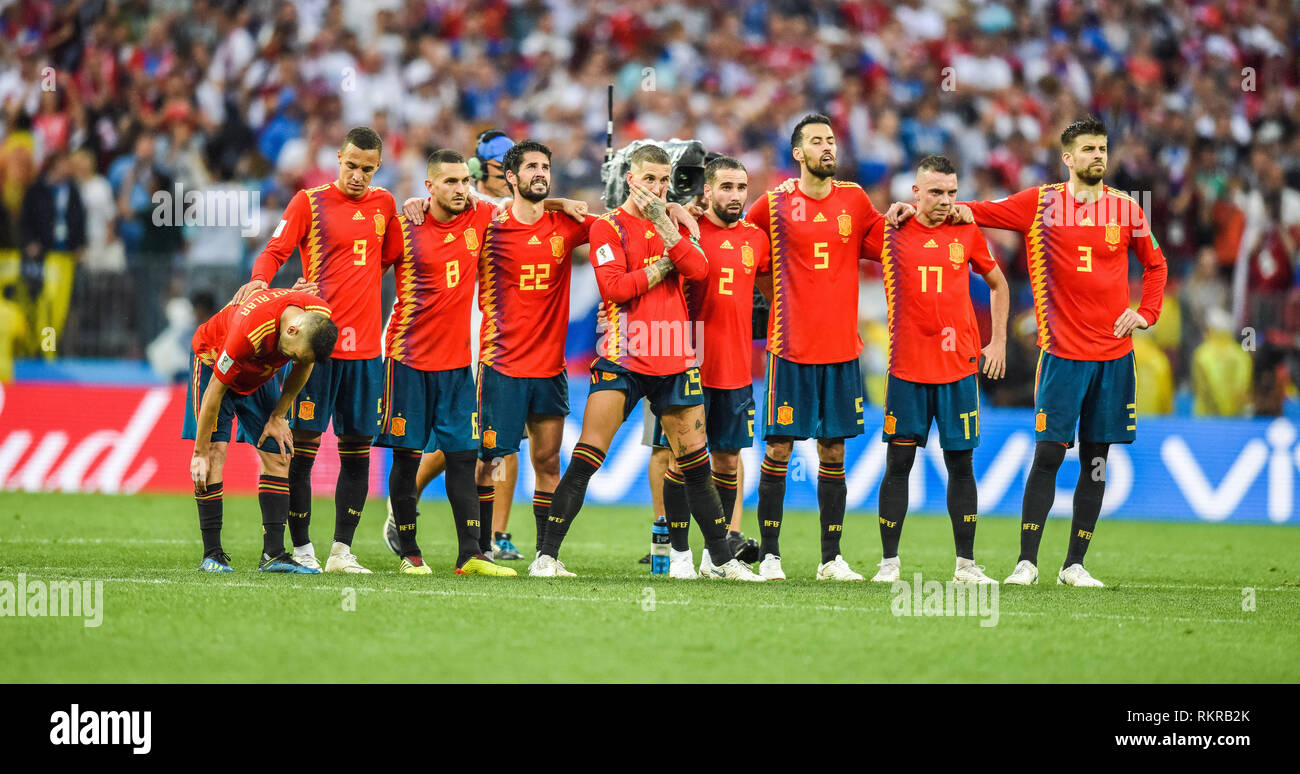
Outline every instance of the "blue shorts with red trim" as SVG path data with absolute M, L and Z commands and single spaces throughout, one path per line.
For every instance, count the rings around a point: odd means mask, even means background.
M 470 367 L 437 371 L 414 369 L 390 358 L 385 361 L 380 433 L 373 445 L 395 448 L 450 452 L 477 450 L 479 444 L 478 415 L 475 406 L 475 388 Z
M 228 443 L 231 439 L 231 422 L 238 417 L 237 441 L 252 445 L 256 444 L 280 397 L 280 391 L 277 378 L 272 378 L 248 395 L 243 395 L 227 389 L 220 406 L 219 414 L 210 439 L 211 443 Z M 213 376 L 213 369 L 191 355 L 191 376 L 187 390 L 186 410 L 182 432 L 182 439 L 195 440 L 197 432 L 197 419 L 203 396 Z M 279 454 L 280 450 L 278 442 L 268 437 L 259 448 L 265 451 Z
M 331 358 L 314 365 L 308 380 L 296 398 L 292 423 L 293 429 L 322 433 L 330 426 L 332 420 L 335 434 L 341 436 L 374 437 L 378 431 L 383 368 L 381 358 L 350 360 Z
M 787 360 L 769 352 L 768 357 L 765 403 L 765 437 L 836 439 L 858 436 L 864 431 L 863 407 L 864 399 L 864 385 L 857 359 L 834 364 L 802 364 Z
M 1094 443 L 1132 443 L 1136 438 L 1136 382 L 1135 361 L 1133 352 L 1109 361 L 1086 361 L 1072 360 L 1041 352 L 1036 376 L 1035 421 L 1036 440 L 1074 444 L 1077 423 L 1079 441 Z
M 952 451 L 975 449 L 979 444 L 979 402 L 977 377 L 973 374 L 952 383 L 934 384 L 910 382 L 889 374 L 885 399 L 885 416 L 882 441 L 888 443 L 894 440 L 913 441 L 920 446 L 925 447 L 932 423 L 937 424 L 941 448 Z

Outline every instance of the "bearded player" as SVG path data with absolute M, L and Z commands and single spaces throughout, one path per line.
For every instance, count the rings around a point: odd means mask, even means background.
M 383 385 L 381 358 L 381 249 L 387 225 L 395 213 L 395 203 L 389 191 L 369 185 L 381 162 L 382 141 L 376 132 L 366 127 L 350 129 L 338 154 L 339 179 L 329 184 L 296 193 L 270 240 L 253 265 L 252 278 L 236 295 L 236 302 L 265 287 L 296 248 L 300 251 L 305 277 L 333 309 L 339 337 L 331 358 L 316 363 L 307 383 L 297 397 L 293 415 L 294 453 L 290 468 L 290 530 L 296 560 L 306 567 L 320 568 L 309 535 L 311 515 L 311 472 L 323 432 L 332 424 L 338 439 L 340 466 L 335 493 L 335 531 L 325 572 L 368 573 L 350 549 L 368 492 L 370 443 L 378 428 L 380 389 Z
M 995 584 L 974 561 L 973 550 L 979 504 L 972 459 L 980 438 L 978 376 L 980 354 L 985 357 L 984 373 L 991 378 L 1002 378 L 1005 367 L 1009 288 L 977 225 L 946 223 L 959 188 L 953 163 L 943 156 L 928 156 L 919 163 L 913 188 L 918 214 L 898 228 L 881 222 L 866 235 L 863 257 L 883 263 L 889 333 L 888 377 L 882 442 L 887 443 L 886 470 L 879 489 L 879 517 L 883 557 L 873 581 L 891 583 L 900 579 L 898 547 L 908 504 L 909 479 L 918 446 L 925 447 L 932 423 L 936 425 L 948 475 L 947 501 L 957 553 L 953 581 Z M 971 268 L 982 276 L 991 288 L 992 331 L 990 344 L 981 350 L 979 331 L 969 293 Z
M 255 292 L 241 304 L 231 303 L 198 328 L 193 337 L 192 377 L 188 390 L 187 409 L 182 436 L 195 442 L 190 466 L 204 547 L 200 571 L 231 573 L 230 559 L 221 546 L 224 464 L 231 435 L 231 421 L 238 416 L 240 440 L 257 447 L 260 465 L 258 496 L 263 526 L 263 549 L 258 571 L 284 573 L 319 573 L 319 568 L 308 568 L 287 555 L 284 549 L 284 531 L 289 509 L 289 458 L 293 450 L 292 435 L 286 417 L 315 364 L 329 359 L 339 332 L 330 319 L 331 310 L 320 298 L 305 292 L 281 289 Z M 281 366 L 294 363 L 278 393 L 273 378 Z M 252 433 L 260 428 L 262 433 L 254 442 Z
M 1103 587 L 1082 565 L 1098 521 L 1104 493 L 1107 454 L 1111 443 L 1132 443 L 1136 437 L 1135 366 L 1131 333 L 1155 324 L 1160 313 L 1167 272 L 1165 258 L 1139 205 L 1130 197 L 1102 184 L 1108 161 L 1107 129 L 1091 116 L 1068 125 L 1060 137 L 1063 162 L 1070 171 L 1067 182 L 1033 187 L 997 201 L 967 203 L 977 225 L 1024 233 L 1038 328 L 1040 355 L 1036 379 L 1035 418 L 1036 448 L 1023 498 L 1020 557 L 1006 584 L 1027 585 L 1038 583 L 1037 559 L 1043 528 L 1055 497 L 1057 471 L 1077 434 L 1081 467 L 1074 494 L 1072 523 L 1066 557 L 1057 579 L 1059 585 Z M 1128 274 L 1130 249 L 1144 266 L 1141 302 L 1136 312 L 1130 308 Z M 913 208 L 895 205 L 890 215 L 911 216 Z
M 766 451 L 761 470 L 758 507 L 761 547 L 760 573 L 765 579 L 784 580 L 779 543 L 787 469 L 795 439 L 816 438 L 819 459 L 818 494 L 821 528 L 821 561 L 815 574 L 818 580 L 863 581 L 841 556 L 840 546 L 847 492 L 844 477 L 844 439 L 863 433 L 863 383 L 857 359 L 864 345 L 858 333 L 858 265 L 864 235 L 883 218 L 857 184 L 833 180 L 836 169 L 836 144 L 829 117 L 811 113 L 797 122 L 791 138 L 792 156 L 800 164 L 800 176 L 792 191 L 773 190 L 753 204 L 746 218 L 770 238 L 772 300 L 768 334 L 767 390 L 764 411 Z
M 454 573 L 515 576 L 516 571 L 493 563 L 480 548 L 480 530 L 491 528 L 482 524 L 473 484 L 478 435 L 475 389 L 470 366 L 471 309 L 480 253 L 493 206 L 470 197 L 471 174 L 462 154 L 447 149 L 436 151 L 428 158 L 426 186 L 431 196 L 429 215 L 417 226 L 404 215 L 394 216 L 383 245 L 383 264 L 394 267 L 397 296 L 387 327 L 385 372 L 380 433 L 375 445 L 394 449 L 389 489 L 400 552 L 399 572 L 410 574 L 431 574 L 416 541 L 416 475 L 424 449 L 435 446 L 446 456 L 446 486 L 459 546 Z
M 613 437 L 637 402 L 644 396 L 664 428 L 684 480 L 689 508 L 698 520 L 715 563 L 710 578 L 758 581 L 762 579 L 731 556 L 726 543 L 726 518 L 711 476 L 710 457 L 706 445 L 703 389 L 688 339 L 690 324 L 682 289 L 682 279 L 702 281 L 708 277 L 708 261 L 684 229 L 679 230 L 667 215 L 665 198 L 672 174 L 671 159 L 662 148 L 647 144 L 629 155 L 628 197 L 616 211 L 601 216 L 591 227 L 592 262 L 601 294 L 601 334 L 580 436 L 569 465 L 555 491 L 542 545 L 529 573 L 540 577 L 573 576 L 557 558 L 563 539 L 581 507 L 589 479 L 600 468 Z M 676 339 L 665 342 L 654 337 L 676 330 Z
M 751 373 L 753 294 L 755 276 L 770 271 L 768 239 L 761 230 L 741 218 L 748 195 L 748 175 L 742 163 L 724 155 L 706 165 L 704 190 L 707 208 L 699 222 L 700 246 L 708 260 L 708 277 L 687 282 L 684 287 L 691 319 L 706 333 L 700 342 L 700 370 L 705 402 L 707 444 L 712 458 L 712 478 L 720 497 L 724 513 L 733 521 L 728 537 L 731 552 L 742 546 L 736 507 L 739 491 L 740 449 L 753 446 L 755 411 Z M 684 477 L 672 460 L 663 482 L 663 500 L 671 540 L 669 576 L 676 578 L 708 577 L 714 567 L 710 550 L 705 548 L 697 576 L 688 540 L 690 515 Z

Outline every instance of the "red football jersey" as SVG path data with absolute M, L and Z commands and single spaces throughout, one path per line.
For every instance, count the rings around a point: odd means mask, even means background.
M 700 368 L 703 386 L 716 389 L 735 389 L 751 385 L 753 289 L 755 276 L 771 271 L 768 237 L 764 232 L 743 219 L 729 228 L 718 226 L 705 216 L 699 220 L 700 244 L 709 263 L 709 275 L 703 282 L 689 281 L 684 287 L 691 319 L 701 324 L 705 333 L 698 345 L 701 362 Z
M 1142 299 L 1138 312 L 1152 325 L 1159 318 L 1167 272 L 1165 258 L 1140 206 L 1130 197 L 1106 187 L 1097 202 L 1084 206 L 1070 200 L 1064 183 L 1034 187 L 993 202 L 970 202 L 977 225 L 1023 232 L 1037 318 L 1039 347 L 1056 356 L 1077 360 L 1114 360 L 1133 350 L 1131 337 L 1116 338 L 1113 331 L 1115 321 L 1129 306 L 1129 249 L 1133 250 L 1144 267 Z
M 250 394 L 271 378 L 289 359 L 278 350 L 280 318 L 287 307 L 294 306 L 332 316 L 331 309 L 322 299 L 308 293 L 283 289 L 270 289 L 253 293 L 241 305 L 229 304 L 197 329 L 192 339 L 192 349 L 197 359 L 212 368 L 215 377 L 239 394 Z
M 582 224 L 559 212 L 546 212 L 535 224 L 522 224 L 508 210 L 488 225 L 479 267 L 479 305 L 483 313 L 480 337 L 480 362 L 512 377 L 550 378 L 564 371 L 570 295 L 571 255 L 573 249 L 587 242 L 595 216 L 589 216 Z
M 383 246 L 383 266 L 395 265 L 396 299 L 387 326 L 386 355 L 412 368 L 428 371 L 451 370 L 471 364 L 471 316 L 477 270 L 484 233 L 495 209 L 492 205 L 470 198 L 473 205 L 445 224 L 428 215 L 420 226 L 412 225 L 402 214 L 392 218 Z
M 331 183 L 296 193 L 267 245 L 254 263 L 251 279 L 269 282 L 297 246 L 300 250 L 305 278 L 319 285 L 319 295 L 335 309 L 334 321 L 341 332 L 332 357 L 348 360 L 368 359 L 380 356 L 381 249 L 386 227 L 397 210 L 392 196 L 386 189 L 371 186 L 360 198 L 352 199 Z
M 693 367 L 695 359 L 693 333 L 682 289 L 682 280 L 704 280 L 708 275 L 708 263 L 704 254 L 684 230 L 682 238 L 667 252 L 677 269 L 653 288 L 648 288 L 648 280 L 643 269 L 665 255 L 664 243 L 649 220 L 636 217 L 620 208 L 599 217 L 590 228 L 591 260 L 603 301 L 599 311 L 597 354 L 636 373 L 659 376 L 681 373 Z
M 773 297 L 769 321 L 767 350 L 789 361 L 808 364 L 842 363 L 858 357 L 863 346 L 858 330 L 858 266 L 863 236 L 883 218 L 858 184 L 835 181 L 831 193 L 823 199 L 811 199 L 798 189 L 792 193 L 769 192 L 752 206 L 746 218 L 769 236 L 771 247 Z
M 983 276 L 997 266 L 978 227 L 972 224 L 924 226 L 914 216 L 897 229 L 884 223 L 870 231 L 864 241 L 864 257 L 882 262 L 887 305 L 889 338 L 889 373 L 906 381 L 931 384 L 953 383 L 977 372 L 981 345 L 979 330 L 969 292 L 970 266 Z

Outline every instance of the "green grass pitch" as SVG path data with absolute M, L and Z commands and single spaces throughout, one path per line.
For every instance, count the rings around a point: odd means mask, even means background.
M 997 626 L 981 627 L 977 617 L 895 617 L 886 585 L 816 583 L 817 521 L 815 514 L 788 513 L 782 536 L 787 583 L 749 584 L 655 579 L 636 561 L 648 547 L 648 509 L 587 507 L 574 524 L 563 557 L 578 579 L 456 577 L 451 574 L 451 525 L 445 503 L 423 502 L 419 541 L 435 574 L 418 578 L 395 574 L 396 560 L 381 544 L 382 501 L 369 502 L 353 549 L 373 576 L 264 576 L 255 571 L 261 531 L 254 497 L 227 497 L 225 539 L 237 573 L 217 577 L 196 572 L 201 553 L 194 502 L 186 496 L 10 494 L 0 496 L 0 581 L 85 579 L 104 580 L 103 624 L 87 629 L 80 618 L 0 618 L 0 680 L 7 682 L 337 682 L 980 681 L 1295 682 L 1300 669 L 1300 531 L 1293 527 L 1148 523 L 1102 520 L 1087 565 L 1109 588 L 1077 589 L 1056 586 L 1053 574 L 1064 554 L 1067 523 L 1053 518 L 1046 529 L 1039 587 L 1001 589 Z M 946 517 L 910 515 L 902 542 L 903 576 L 947 581 L 952 571 L 952 537 Z M 1016 560 L 1018 521 L 989 517 L 980 522 L 976 558 L 999 580 Z M 845 558 L 868 578 L 880 556 L 874 514 L 851 513 L 845 524 Z M 332 533 L 333 503 L 318 499 L 313 536 L 322 561 Z M 527 502 L 517 504 L 511 527 L 521 548 L 531 548 L 534 530 Z M 1254 588 L 1255 611 L 1243 610 L 1243 588 Z M 351 588 L 356 610 L 343 609 Z

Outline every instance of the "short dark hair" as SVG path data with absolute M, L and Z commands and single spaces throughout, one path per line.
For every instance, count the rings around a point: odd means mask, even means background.
M 654 164 L 671 165 L 671 159 L 668 153 L 662 148 L 657 145 L 647 144 L 638 148 L 629 155 L 629 168 L 648 163 Z
M 956 174 L 957 171 L 952 161 L 945 156 L 939 155 L 929 155 L 920 161 L 917 168 L 917 172 L 932 171 L 941 174 Z
M 715 179 L 718 172 L 722 170 L 735 170 L 747 172 L 743 164 L 738 159 L 727 156 L 720 156 L 710 161 L 706 166 L 704 172 L 706 184 L 713 185 Z
M 312 333 L 309 340 L 310 347 L 313 353 L 313 363 L 322 363 L 331 357 L 338 337 L 338 327 L 332 320 L 326 318 Z
M 791 149 L 798 148 L 802 141 L 802 133 L 805 126 L 817 124 L 824 124 L 831 127 L 831 120 L 828 116 L 818 113 L 812 113 L 804 116 L 794 127 L 791 137 Z
M 1070 150 L 1079 136 L 1086 135 L 1094 135 L 1107 136 L 1107 131 L 1105 126 L 1097 117 L 1090 115 L 1084 118 L 1079 119 L 1068 125 L 1062 133 L 1060 139 L 1062 149 L 1066 151 Z
M 432 178 L 435 170 L 444 164 L 450 164 L 465 163 L 465 157 L 459 152 L 453 149 L 447 148 L 444 148 L 433 151 L 428 157 L 426 167 L 426 171 L 430 178 Z
M 382 154 L 382 140 L 377 132 L 367 126 L 358 126 L 353 128 L 347 133 L 342 147 L 346 148 L 349 144 L 361 150 L 377 150 Z
M 525 139 L 511 147 L 504 155 L 502 165 L 505 171 L 514 172 L 517 176 L 521 166 L 524 155 L 531 152 L 544 154 L 549 162 L 552 157 L 552 152 L 549 147 L 535 140 Z

